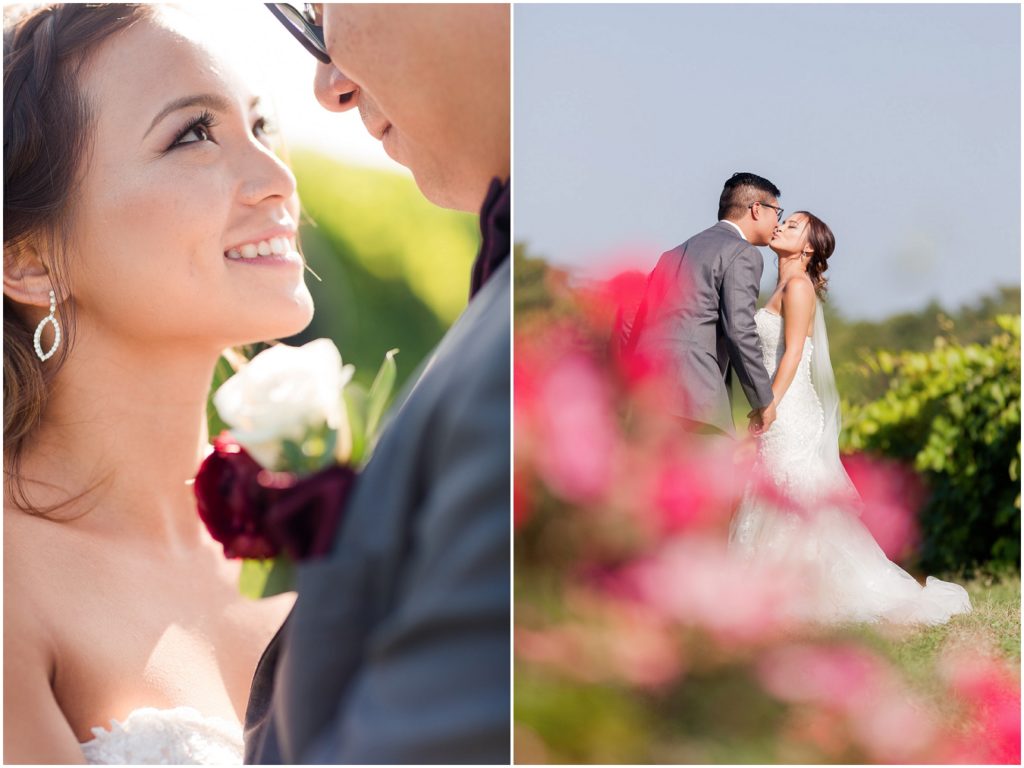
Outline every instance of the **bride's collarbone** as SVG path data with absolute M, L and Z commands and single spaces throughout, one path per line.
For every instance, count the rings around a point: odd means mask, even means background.
M 208 715 L 238 719 L 259 654 L 285 617 L 290 602 L 288 598 L 255 603 L 237 593 L 237 564 L 223 560 L 223 554 L 195 552 L 193 557 L 155 559 L 152 547 L 83 534 L 72 526 L 41 520 L 9 522 L 5 513 L 5 587 L 25 590 L 52 640 L 55 670 L 53 689 L 63 712 L 79 737 L 89 738 L 89 728 L 126 716 L 131 709 L 148 706 L 160 708 L 189 705 Z
M 786 318 L 785 304 L 782 297 L 787 281 L 779 284 L 776 289 L 766 302 L 763 309 L 780 318 L 785 324 Z M 813 335 L 814 325 L 814 315 L 812 314 L 806 333 L 806 338 L 811 339 Z

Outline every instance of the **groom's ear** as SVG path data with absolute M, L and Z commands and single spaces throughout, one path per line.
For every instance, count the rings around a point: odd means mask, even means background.
M 56 289 L 48 269 L 36 247 L 28 242 L 14 245 L 5 245 L 4 252 L 3 291 L 4 295 L 21 304 L 49 308 L 49 292 Z

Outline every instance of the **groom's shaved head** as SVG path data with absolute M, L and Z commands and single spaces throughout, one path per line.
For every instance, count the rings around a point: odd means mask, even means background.
M 755 202 L 765 202 L 767 197 L 772 198 L 766 202 L 776 202 L 781 195 L 780 190 L 770 181 L 753 173 L 739 172 L 734 174 L 725 183 L 720 199 L 718 214 L 718 219 L 741 218 L 745 210 Z

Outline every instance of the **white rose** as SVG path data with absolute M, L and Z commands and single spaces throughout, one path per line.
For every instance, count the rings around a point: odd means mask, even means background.
M 287 440 L 301 442 L 309 430 L 325 424 L 337 431 L 340 443 L 349 440 L 349 426 L 342 398 L 342 389 L 352 378 L 355 366 L 343 365 L 339 351 L 330 339 L 319 339 L 298 347 L 277 344 L 260 353 L 218 389 L 214 396 L 214 405 L 235 438 L 263 467 L 279 469 L 282 441 Z

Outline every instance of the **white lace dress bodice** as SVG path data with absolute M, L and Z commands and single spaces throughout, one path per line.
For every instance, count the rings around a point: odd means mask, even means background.
M 824 430 L 824 413 L 810 373 L 813 344 L 807 338 L 794 379 L 776 407 L 777 418 L 758 442 L 758 470 L 789 498 L 803 505 L 803 512 L 781 507 L 750 486 L 732 520 L 729 540 L 731 549 L 748 561 L 802 568 L 806 593 L 786 607 L 799 618 L 826 623 L 889 621 L 895 623 L 938 624 L 947 622 L 953 615 L 971 611 L 969 596 L 961 586 L 928 576 L 924 588 L 909 574 L 888 559 L 854 509 L 828 500 L 836 485 L 819 453 Z M 754 315 L 765 366 L 773 377 L 785 350 L 783 317 L 763 308 Z
M 803 488 L 807 488 L 806 473 L 814 468 L 818 443 L 822 436 L 824 421 L 822 406 L 812 384 L 810 364 L 813 346 L 809 337 L 805 342 L 795 376 L 783 398 L 777 406 L 777 420 L 758 443 L 759 456 L 764 467 L 769 470 L 775 482 L 792 494 L 799 496 Z M 754 315 L 764 364 L 770 377 L 774 377 L 785 349 L 782 320 L 778 314 L 762 308 Z
M 241 727 L 220 718 L 207 717 L 191 707 L 178 707 L 173 709 L 143 708 L 132 711 L 123 722 L 113 721 L 110 730 L 103 727 L 91 728 L 95 738 L 80 745 L 88 764 L 125 765 L 139 764 L 148 765 L 184 764 L 205 765 L 242 765 L 243 745 Z

